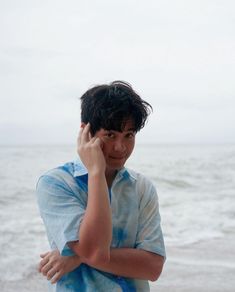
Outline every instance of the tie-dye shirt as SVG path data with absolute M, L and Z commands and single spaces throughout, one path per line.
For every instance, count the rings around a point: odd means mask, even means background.
M 160 218 L 157 194 L 155 188 L 151 182 L 142 175 L 126 168 L 122 168 L 117 174 L 109 191 L 112 214 L 113 231 L 111 248 L 118 248 L 126 247 L 140 249 L 152 252 L 165 257 L 165 251 L 164 244 L 160 222 Z M 86 210 L 88 191 L 88 174 L 86 169 L 81 162 L 77 161 L 67 163 L 63 166 L 51 170 L 44 175 L 40 177 L 36 191 L 40 212 L 45 225 L 49 242 L 52 249 L 59 249 L 62 255 L 68 256 L 73 254 L 66 243 L 79 240 L 79 234 L 78 230 Z M 63 276 L 56 284 L 52 285 L 48 282 L 51 291 L 65 292 L 69 291 L 78 292 L 91 292 L 98 291 L 103 292 L 110 291 L 114 292 L 121 291 L 129 292 L 140 291 L 149 291 L 149 286 L 148 281 L 121 277 L 95 269 L 85 264 L 81 264 L 78 268 Z

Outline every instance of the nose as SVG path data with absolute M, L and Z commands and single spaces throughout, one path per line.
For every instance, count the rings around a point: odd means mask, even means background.
M 125 143 L 124 144 L 122 140 L 116 140 L 114 144 L 114 150 L 117 152 L 125 152 L 126 148 Z

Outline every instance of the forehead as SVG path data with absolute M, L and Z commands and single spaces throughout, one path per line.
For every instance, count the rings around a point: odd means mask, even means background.
M 123 124 L 122 130 L 121 132 L 135 131 L 134 123 L 133 120 L 129 119 L 130 120 L 126 120 Z M 117 132 L 116 130 L 108 129 L 101 128 L 100 131 L 112 131 Z

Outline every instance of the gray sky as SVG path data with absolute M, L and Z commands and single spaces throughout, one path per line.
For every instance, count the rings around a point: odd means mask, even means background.
M 174 143 L 235 143 L 235 2 L 226 0 L 184 0 L 148 1 L 120 0 L 116 1 L 104 0 L 98 1 L 20 0 L 0 0 L 0 76 L 1 80 L 0 93 L 0 144 L 51 143 L 74 143 L 78 131 L 80 119 L 80 104 L 78 98 L 92 85 L 119 79 L 128 81 L 141 96 L 153 105 L 154 110 L 145 129 L 138 136 L 139 142 Z

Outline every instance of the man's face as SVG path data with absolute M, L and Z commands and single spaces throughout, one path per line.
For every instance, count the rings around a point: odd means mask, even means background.
M 103 128 L 96 132 L 95 136 L 100 138 L 103 143 L 102 148 L 103 152 L 106 162 L 106 170 L 117 170 L 122 168 L 134 149 L 135 141 L 135 132 L 133 127 L 133 123 L 130 119 L 126 123 L 124 128 L 122 132 L 115 131 L 111 130 L 107 130 L 103 129 Z

